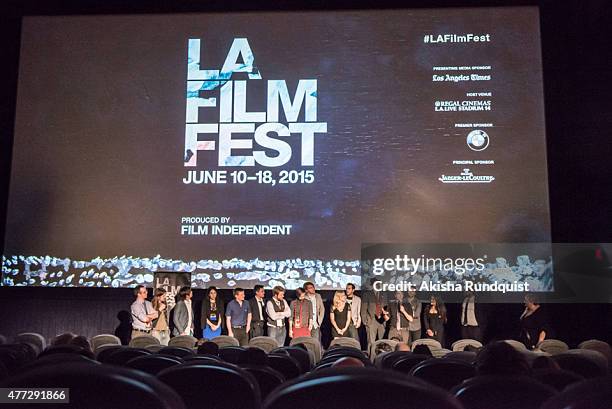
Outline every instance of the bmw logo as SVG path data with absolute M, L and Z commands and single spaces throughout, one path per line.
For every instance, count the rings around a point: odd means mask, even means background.
M 467 139 L 467 144 L 470 149 L 474 151 L 482 151 L 486 149 L 489 145 L 489 137 L 487 133 L 481 130 L 473 130 L 468 134 Z

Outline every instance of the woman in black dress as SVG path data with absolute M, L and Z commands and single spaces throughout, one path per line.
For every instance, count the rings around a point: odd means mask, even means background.
M 221 335 L 224 321 L 225 321 L 224 314 L 224 305 L 218 294 L 216 287 L 212 286 L 208 290 L 207 295 L 202 302 L 201 315 L 201 323 L 203 330 L 203 338 L 209 340 Z
M 447 321 L 446 307 L 439 297 L 433 295 L 431 298 L 430 304 L 427 308 L 424 315 L 424 321 L 427 338 L 431 338 L 437 340 L 444 348 L 444 326 Z
M 336 291 L 335 296 L 334 294 L 332 309 L 330 313 L 330 318 L 332 325 L 332 338 L 347 337 L 351 337 L 348 330 L 351 323 L 351 311 L 350 306 L 347 302 L 345 293 L 342 291 Z
M 535 349 L 547 336 L 550 336 L 550 331 L 545 314 L 534 296 L 529 294 L 525 296 L 525 309 L 520 318 L 521 330 L 520 335 L 520 339 L 528 349 Z

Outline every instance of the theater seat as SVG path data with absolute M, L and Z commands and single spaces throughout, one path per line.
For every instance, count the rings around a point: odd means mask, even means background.
M 120 339 L 116 336 L 112 334 L 102 334 L 94 336 L 90 339 L 90 343 L 92 348 L 95 352 L 100 346 L 105 345 L 121 345 Z
M 149 345 L 145 347 L 145 349 L 152 353 L 158 353 L 161 349 L 165 348 L 165 346 L 160 344 L 158 345 Z
M 285 377 L 279 372 L 269 367 L 252 365 L 246 365 L 241 367 L 243 369 L 254 376 L 259 386 L 262 400 L 263 399 L 268 396 L 271 391 L 285 382 Z
M 70 403 L 44 403 L 44 407 L 50 409 L 132 409 L 136 408 L 159 409 L 181 409 L 185 408 L 181 397 L 172 390 L 154 377 L 144 373 L 130 369 L 112 366 L 75 363 L 68 363 L 61 366 L 45 366 L 28 372 L 0 383 L 0 387 L 21 387 L 70 388 Z M 3 408 L 24 408 L 23 404 L 3 404 Z
M 442 349 L 441 343 L 437 341 L 437 340 L 429 338 L 422 338 L 414 341 L 412 345 L 412 349 L 414 352 L 415 347 L 419 345 L 424 345 L 429 346 L 430 350 L 437 349 Z
M 551 398 L 542 405 L 541 409 L 606 409 L 612 407 L 612 376 L 603 377 L 585 380 L 569 386 L 557 395 Z
M 394 352 L 398 342 L 397 340 L 381 339 L 374 342 L 374 346 L 370 348 L 370 353 L 375 356 L 370 358 L 374 361 L 377 355 L 376 350 L 383 351 L 378 353 L 378 356 L 384 352 Z
M 415 355 L 409 351 L 393 351 L 383 355 L 378 361 L 379 367 L 382 369 L 391 369 L 394 364 L 400 359 L 410 356 Z
M 568 345 L 564 342 L 559 340 L 553 339 L 546 339 L 538 344 L 538 349 L 542 351 L 550 354 L 555 355 L 567 352 L 569 349 Z
M 581 342 L 578 346 L 579 349 L 583 349 L 596 351 L 602 353 L 607 359 L 609 363 L 612 363 L 612 349 L 608 343 L 598 340 L 592 339 L 585 341 Z
M 356 354 L 348 354 L 340 352 L 335 354 L 330 354 L 324 357 L 317 365 L 317 367 L 329 363 L 333 364 L 340 359 L 347 357 L 355 358 L 359 360 L 366 366 L 373 366 L 372 362 L 364 355 L 360 353 Z M 359 350 L 355 352 L 360 352 Z
M 182 347 L 171 346 L 167 346 L 162 348 L 156 353 L 175 356 L 182 358 L 186 357 L 187 356 L 195 355 L 195 351 L 193 349 Z
M 313 365 L 317 363 L 321 360 L 322 356 L 322 348 L 320 343 L 317 339 L 310 337 L 297 337 L 290 340 L 290 346 L 293 346 L 297 344 L 303 344 L 308 350 L 308 351 L 312 352 L 314 360 L 312 363 Z
M 357 350 L 361 350 L 361 346 L 360 342 L 353 338 L 345 337 L 341 337 L 339 338 L 333 339 L 330 344 L 330 348 L 334 346 L 339 345 L 345 348 L 352 348 Z
M 94 358 L 95 356 L 92 351 L 76 345 L 68 344 L 64 344 L 58 345 L 47 347 L 43 352 L 39 354 L 39 357 L 48 356 L 46 355 L 61 353 L 68 353 L 79 354 L 85 356 L 89 358 Z
M 363 351 L 355 348 L 349 347 L 335 347 L 329 349 L 323 354 L 322 359 L 324 359 L 330 356 L 342 356 L 340 357 L 349 356 L 359 358 L 367 358 Z
M 249 340 L 249 347 L 256 347 L 261 349 L 268 353 L 280 346 L 275 338 L 270 337 L 266 336 L 259 336 L 253 338 Z
M 242 353 L 247 349 L 239 346 L 227 346 L 219 349 L 219 357 L 224 361 L 236 364 L 240 361 L 240 357 Z
M 465 380 L 474 377 L 476 373 L 474 366 L 468 363 L 461 361 L 431 359 L 420 363 L 414 367 L 410 373 L 414 377 L 419 378 L 429 383 L 440 387 L 447 390 L 451 389 Z
M 152 345 L 160 345 L 160 341 L 156 338 L 151 335 L 145 334 L 131 339 L 129 343 L 129 347 L 138 348 L 146 348 Z
M 183 362 L 182 366 L 200 366 L 204 365 L 220 367 L 234 369 L 242 370 L 238 365 L 223 361 L 220 360 L 214 361 L 190 360 Z M 248 375 L 252 380 L 254 385 L 258 383 L 249 373 Z
M 40 354 L 47 346 L 46 340 L 41 334 L 28 332 L 26 333 L 21 333 L 17 335 L 15 341 L 19 343 L 27 343 L 31 345 L 34 349 L 36 351 L 36 355 Z
M 182 335 L 171 338 L 168 344 L 170 346 L 182 347 L 192 349 L 196 347 L 197 342 L 197 338 L 194 337 L 189 335 Z
M 122 366 L 132 359 L 137 357 L 142 356 L 150 355 L 151 353 L 145 349 L 135 348 L 131 348 L 122 348 L 112 352 L 109 357 L 105 359 L 104 363 L 111 365 L 118 365 Z
M 96 357 L 95 355 L 96 360 L 102 363 L 105 363 L 108 358 L 115 352 L 120 349 L 126 349 L 129 347 L 125 346 L 117 345 L 114 345 L 110 346 L 105 346 L 101 347 L 96 350 Z
M 262 349 L 255 347 L 248 347 L 239 355 L 238 362 L 239 366 L 247 365 L 268 366 L 268 355 Z
M 39 368 L 44 366 L 63 365 L 67 363 L 78 363 L 99 365 L 100 363 L 97 361 L 79 354 L 67 353 L 57 353 L 40 357 L 36 360 L 25 365 L 18 370 L 18 373 L 24 373 L 31 370 L 35 368 Z
M 464 351 L 464 350 L 467 346 L 471 346 L 476 348 L 480 348 L 483 346 L 481 342 L 478 341 L 473 339 L 461 339 L 452 343 L 451 347 L 452 351 Z
M 143 371 L 152 375 L 156 375 L 163 370 L 184 363 L 180 357 L 151 354 L 153 355 L 145 355 L 134 358 L 127 362 L 125 366 L 134 369 Z
M 343 368 L 332 368 L 310 374 L 289 382 L 272 392 L 264 402 L 264 409 L 288 409 L 339 408 L 350 406 L 361 408 L 375 408 L 386 407 L 396 409 L 406 409 L 413 408 L 460 409 L 461 405 L 451 395 L 439 388 L 427 384 L 420 380 L 372 368 L 366 368 L 345 367 Z
M 432 349 L 431 350 L 432 356 L 435 358 L 442 358 L 452 352 L 451 350 L 443 348 L 438 349 L 434 348 Z
M 552 369 L 538 369 L 533 372 L 532 377 L 542 383 L 550 386 L 559 391 L 565 389 L 568 385 L 576 383 L 585 379 L 582 376 L 566 370 Z
M 222 335 L 214 338 L 210 340 L 212 342 L 218 345 L 220 348 L 228 346 L 239 346 L 239 342 L 236 338 L 224 335 Z
M 393 364 L 391 368 L 395 371 L 401 372 L 407 375 L 411 373 L 412 369 L 422 362 L 432 358 L 428 356 L 419 354 L 411 354 L 404 357 L 397 359 Z
M 100 344 L 102 345 L 98 345 L 95 349 L 93 349 L 94 356 L 97 358 L 98 355 L 102 350 L 110 348 L 114 348 L 121 347 L 121 345 L 113 344 Z
M 567 351 L 567 354 L 578 355 L 583 357 L 589 360 L 598 366 L 600 370 L 600 375 L 607 375 L 610 369 L 609 362 L 605 355 L 598 351 L 586 349 L 571 349 Z
M 475 361 L 477 354 L 476 352 L 473 352 L 461 350 L 462 351 L 454 351 L 447 354 L 442 358 L 446 359 L 450 359 L 470 363 L 476 362 Z
M 522 376 L 479 376 L 467 380 L 453 388 L 452 393 L 456 396 L 466 409 L 539 409 L 541 404 L 556 393 L 556 390 L 549 386 L 545 385 L 530 377 Z
M 315 371 L 319 371 L 323 369 L 331 368 L 335 362 L 336 361 L 329 361 L 327 362 L 320 362 L 311 370 Z
M 0 363 L 2 363 L 6 369 L 9 375 L 15 373 L 17 369 L 35 360 L 35 352 L 32 346 L 25 344 L 4 344 L 0 346 Z
M 296 378 L 301 375 L 301 371 L 300 366 L 296 359 L 287 354 L 286 355 L 278 353 L 271 353 L 268 357 L 269 366 L 274 369 L 278 371 L 288 380 Z
M 249 373 L 237 367 L 220 366 L 205 364 L 183 364 L 162 371 L 158 374 L 158 378 L 176 391 L 183 399 L 188 409 L 226 409 L 230 408 L 251 409 L 258 409 L 261 401 L 259 387 L 257 383 Z
M 282 347 L 277 350 L 272 351 L 273 353 L 277 351 L 283 351 L 293 358 L 299 363 L 302 374 L 311 370 L 312 364 L 311 356 L 309 352 L 301 348 L 292 346 L 288 346 L 286 347 Z
M 222 360 L 218 356 L 208 355 L 193 355 L 191 356 L 187 356 L 183 358 L 182 358 L 184 362 L 198 362 L 202 363 L 211 362 L 218 362 Z
M 590 378 L 607 375 L 607 372 L 602 365 L 592 358 L 574 353 L 564 353 L 553 356 L 554 361 L 563 369 L 573 372 L 582 376 L 587 379 Z M 604 360 L 603 356 L 600 357 Z M 596 352 L 592 351 L 592 352 L 597 354 Z
M 517 350 L 523 352 L 521 351 L 526 351 L 528 350 L 526 346 L 523 343 L 516 340 L 511 339 L 503 340 Z

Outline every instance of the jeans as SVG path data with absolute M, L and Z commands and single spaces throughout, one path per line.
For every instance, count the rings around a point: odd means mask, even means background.
M 414 342 L 415 341 L 421 338 L 421 329 L 420 329 L 412 331 L 411 329 L 409 332 L 409 345 L 413 346 L 412 345 Z
M 170 338 L 170 334 L 169 330 L 160 331 L 156 330 L 152 330 L 151 335 L 160 341 L 160 344 L 166 346 L 168 345 Z
M 284 346 L 286 337 L 286 330 L 285 326 L 280 327 L 276 327 L 268 326 L 268 336 L 269 336 L 277 340 L 277 341 L 280 347 Z
M 373 320 L 369 322 L 366 326 L 367 333 L 368 349 L 370 356 L 375 356 L 374 344 L 377 339 L 382 339 L 384 335 L 385 329 L 385 325 L 373 319 Z
M 320 327 L 315 328 L 313 327 L 311 331 L 311 337 L 318 339 L 320 342 L 321 338 Z
M 252 338 L 260 336 L 264 336 L 264 325 L 265 325 L 264 321 L 259 321 L 255 322 L 252 322 L 251 325 L 250 338 Z

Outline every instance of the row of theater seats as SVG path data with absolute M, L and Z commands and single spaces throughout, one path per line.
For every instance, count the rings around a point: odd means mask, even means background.
M 198 348 L 175 346 L 150 349 L 95 343 L 95 355 L 87 348 L 72 344 L 51 346 L 41 351 L 35 343 L 22 342 L 0 346 L 0 387 L 69 387 L 71 403 L 55 405 L 59 408 L 262 408 L 329 408 L 338 406 L 410 408 L 507 408 L 584 409 L 610 406 L 612 395 L 612 379 L 609 374 L 609 348 L 602 351 L 584 354 L 568 351 L 554 355 L 526 353 L 518 346 L 503 342 L 486 346 L 480 352 L 460 351 L 449 352 L 442 358 L 434 358 L 432 349 L 426 348 L 424 354 L 406 351 L 382 352 L 373 361 L 358 349 L 337 344 L 319 356 L 305 344 L 275 348 L 267 352 L 257 347 L 244 348 L 233 345 L 220 347 L 217 343 L 208 342 Z

